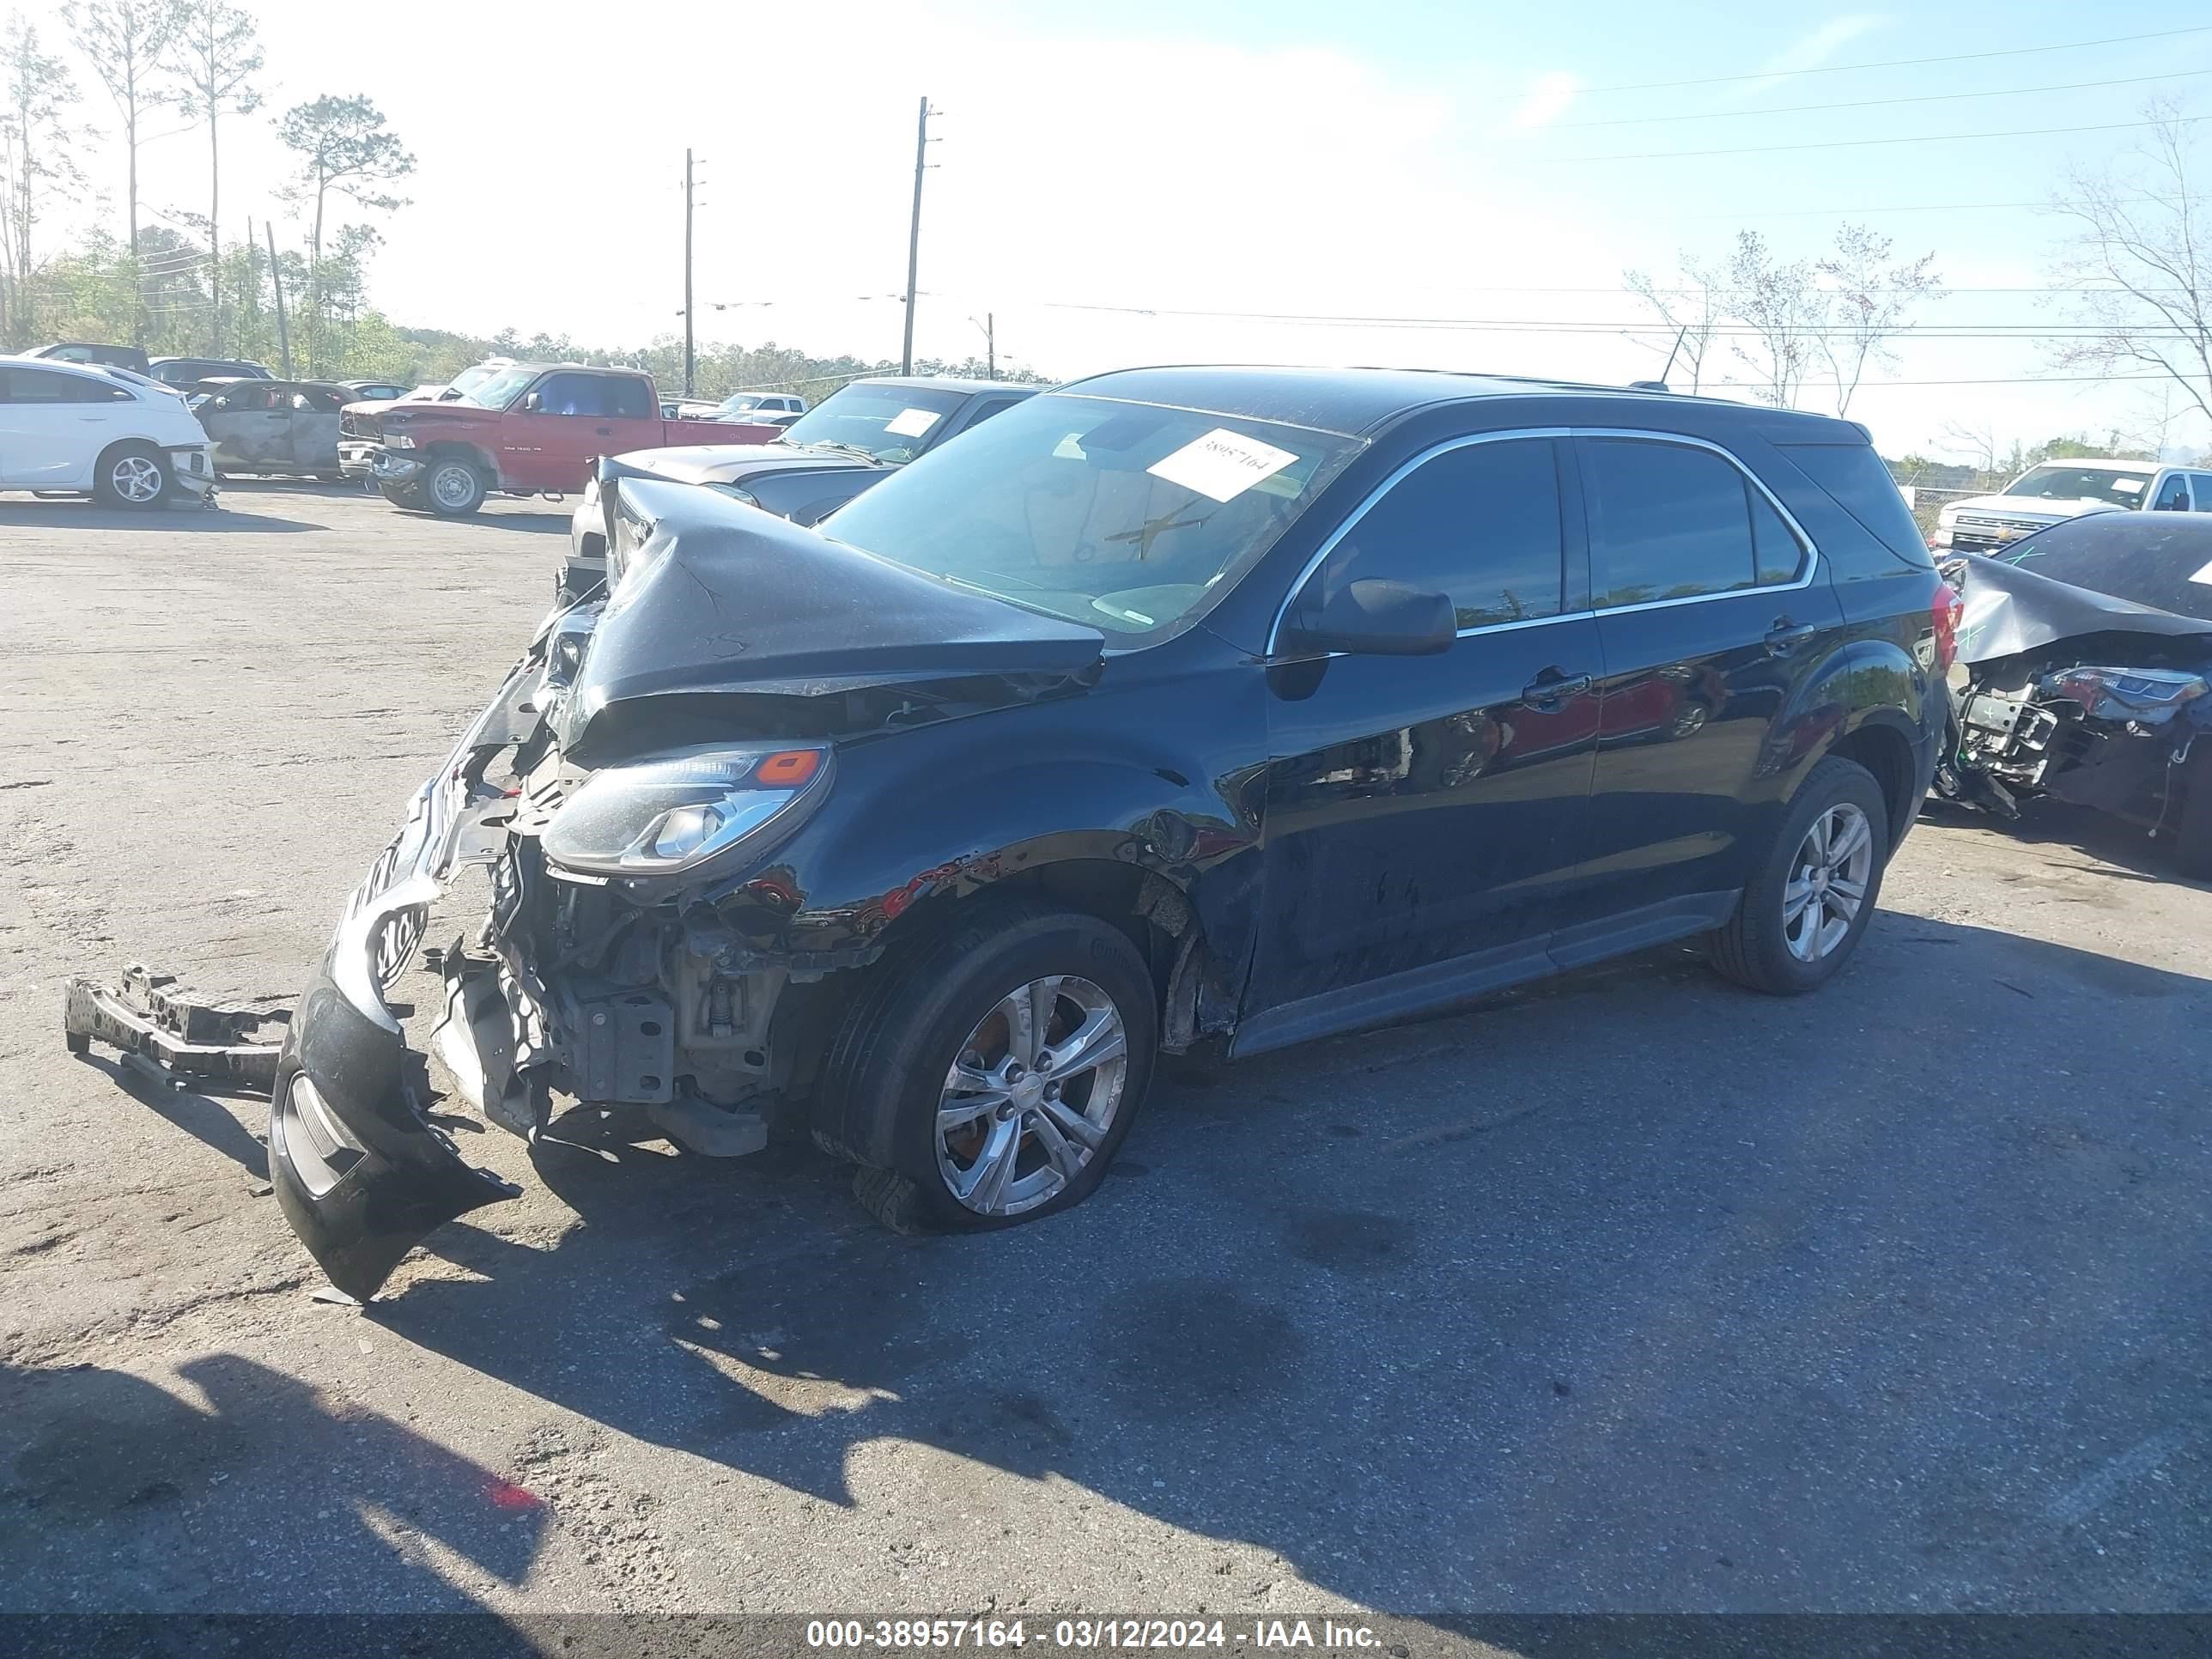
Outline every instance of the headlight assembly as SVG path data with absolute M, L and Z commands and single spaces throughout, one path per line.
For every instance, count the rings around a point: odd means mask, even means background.
M 391 433 L 385 435 L 384 441 L 387 447 L 401 449 L 411 449 L 416 447 L 415 438 L 405 433 Z
M 557 811 L 542 836 L 544 854 L 555 864 L 577 871 L 634 878 L 685 872 L 744 845 L 763 851 L 800 823 L 826 794 L 832 770 L 830 750 L 823 746 L 773 748 L 763 746 L 719 750 L 595 772 Z

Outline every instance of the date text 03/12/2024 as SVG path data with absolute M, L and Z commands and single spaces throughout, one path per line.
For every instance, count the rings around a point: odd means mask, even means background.
M 962 1648 L 1096 1651 L 1236 1648 L 1315 1651 L 1384 1650 L 1383 1639 L 1368 1626 L 1300 1619 L 1227 1621 L 1220 1618 L 1164 1619 L 1116 1617 L 1103 1619 L 1059 1619 L 1049 1626 L 1022 1620 L 929 1619 L 809 1620 L 805 1632 L 808 1647 L 823 1650 L 956 1650 Z

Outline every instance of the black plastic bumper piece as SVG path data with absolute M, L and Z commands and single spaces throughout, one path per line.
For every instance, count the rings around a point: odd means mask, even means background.
M 398 1034 L 374 1024 L 346 1000 L 331 981 L 326 961 L 298 1006 L 275 1074 L 269 1142 L 270 1177 L 276 1199 L 289 1223 L 336 1288 L 362 1302 L 374 1296 L 406 1253 L 438 1226 L 472 1210 L 520 1195 L 520 1188 L 463 1161 L 450 1138 L 425 1116 L 418 1064 Z

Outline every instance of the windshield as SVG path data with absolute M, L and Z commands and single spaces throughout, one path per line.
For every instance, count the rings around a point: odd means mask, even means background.
M 730 396 L 719 405 L 720 410 L 730 413 L 741 413 L 757 410 L 763 406 L 765 398 L 759 393 L 741 393 Z
M 2035 467 L 2005 489 L 2002 495 L 2056 500 L 2093 499 L 2125 507 L 2141 507 L 2143 493 L 2153 476 L 2153 470 L 2122 471 L 2058 465 Z
M 836 443 L 860 448 L 884 461 L 901 464 L 918 455 L 938 434 L 942 423 L 962 406 L 967 393 L 912 386 L 857 384 L 842 388 L 787 428 L 783 441 L 796 445 Z
M 823 522 L 825 534 L 884 558 L 1055 617 L 1094 626 L 1130 645 L 1164 637 L 1235 583 L 1363 446 L 1359 440 L 1212 414 L 1062 395 L 1032 397 L 864 494 Z
M 510 368 L 495 370 L 475 368 L 463 371 L 448 386 L 448 392 L 460 392 L 458 400 L 448 396 L 447 401 L 460 401 L 490 409 L 504 410 L 538 378 L 539 371 L 531 368 Z

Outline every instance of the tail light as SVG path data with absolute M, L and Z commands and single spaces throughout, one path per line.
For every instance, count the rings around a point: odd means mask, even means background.
M 1963 609 L 1963 599 L 1948 581 L 1939 581 L 1931 612 L 1936 673 L 1948 674 L 1957 658 L 1957 625 Z

